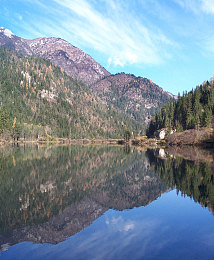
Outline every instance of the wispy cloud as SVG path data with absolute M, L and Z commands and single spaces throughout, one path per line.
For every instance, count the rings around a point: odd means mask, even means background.
M 204 12 L 205 13 L 210 14 L 214 14 L 214 0 L 173 0 L 183 8 L 187 9 L 194 12 L 196 14 L 200 14 Z
M 214 0 L 201 0 L 202 10 L 207 13 L 210 14 L 214 14 Z
M 207 50 L 208 52 L 208 54 L 206 55 L 213 54 L 214 54 L 214 36 L 209 36 L 211 37 L 207 37 L 201 42 L 201 46 L 203 46 L 206 52 Z
M 196 14 L 200 12 L 200 2 L 198 2 L 202 0 L 174 0 L 174 2 L 175 2 L 181 6 L 183 8 L 187 10 L 189 10 L 195 13 Z
M 28 24 L 29 30 L 32 30 L 40 36 L 44 33 L 48 32 L 58 37 L 62 36 L 72 44 L 78 43 L 78 47 L 82 46 L 93 49 L 104 55 L 106 60 L 106 64 L 123 67 L 128 64 L 159 64 L 169 57 L 168 46 L 175 44 L 157 27 L 148 25 L 140 20 L 129 1 L 109 0 L 94 1 L 80 0 L 54 0 L 55 6 L 50 6 L 46 5 L 39 0 L 35 3 L 43 9 L 48 11 L 46 17 L 42 18 L 34 24 Z

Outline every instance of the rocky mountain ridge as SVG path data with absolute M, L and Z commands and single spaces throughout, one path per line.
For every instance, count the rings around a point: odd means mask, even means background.
M 32 55 L 41 57 L 50 60 L 54 65 L 59 67 L 63 69 L 66 73 L 76 79 L 80 80 L 88 85 L 93 83 L 111 74 L 99 64 L 91 57 L 78 48 L 70 44 L 64 40 L 59 38 L 39 38 L 31 40 L 24 39 L 15 35 L 7 29 L 1 27 L 0 32 L 0 45 L 11 49 L 21 53 L 24 55 Z
M 29 47 L 34 55 L 50 60 L 55 66 L 61 67 L 64 71 L 75 79 L 77 79 L 89 85 L 94 83 L 99 80 L 105 77 L 110 75 L 110 73 L 94 60 L 87 54 L 78 48 L 59 38 L 39 38 L 32 40 L 23 40 Z
M 9 49 L 14 50 L 26 56 L 29 55 L 33 55 L 33 53 L 27 43 L 21 38 L 15 35 L 9 30 L 2 27 L 0 27 L 0 46 L 2 46 Z

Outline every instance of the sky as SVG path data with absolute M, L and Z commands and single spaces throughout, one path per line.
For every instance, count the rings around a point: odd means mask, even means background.
M 28 39 L 40 37 L 60 37 L 87 53 L 110 72 L 114 74 L 121 72 L 129 73 L 148 78 L 165 90 L 175 94 L 179 92 L 188 91 L 214 76 L 214 0 L 0 0 L 0 26 L 8 29 L 18 36 Z

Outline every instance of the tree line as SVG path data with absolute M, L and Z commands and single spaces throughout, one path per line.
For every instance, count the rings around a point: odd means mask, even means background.
M 214 113 L 214 84 L 213 80 L 205 82 L 188 93 L 183 93 L 183 96 L 178 95 L 177 101 L 176 99 L 171 100 L 168 104 L 164 105 L 158 113 L 154 116 L 153 116 L 147 129 L 147 136 L 152 137 L 156 131 L 166 127 L 169 131 L 172 129 L 176 129 L 177 133 L 189 129 L 197 129 L 200 127 L 210 127 Z

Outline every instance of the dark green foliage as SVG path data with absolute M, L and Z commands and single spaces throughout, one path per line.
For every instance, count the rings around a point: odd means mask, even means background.
M 214 86 L 213 82 L 208 82 L 207 82 L 193 90 L 188 93 L 183 94 L 182 98 L 179 95 L 177 100 L 173 100 L 168 103 L 161 108 L 160 112 L 153 117 L 147 130 L 147 135 L 152 136 L 156 130 L 158 130 L 162 128 L 175 129 L 179 132 L 188 129 L 196 129 L 200 127 L 210 127 L 212 118 L 214 114 Z
M 214 213 L 214 198 L 213 194 L 214 188 L 214 184 L 213 165 L 208 162 L 193 161 L 189 161 L 179 157 L 175 159 L 168 158 L 164 160 L 154 156 L 154 152 L 150 150 L 147 153 L 151 165 L 151 169 L 157 173 L 161 179 L 163 183 L 165 183 L 170 187 L 175 188 L 183 194 L 193 198 L 195 202 L 198 202 L 206 207 L 208 206 Z
M 124 122 L 126 126 L 136 133 L 140 131 L 140 126 L 135 120 L 111 107 L 108 107 L 104 104 L 93 94 L 89 90 L 84 84 L 74 80 L 65 73 L 59 68 L 54 67 L 49 61 L 37 57 L 25 57 L 4 48 L 0 48 L 0 102 L 4 107 L 5 112 L 0 115 L 0 134 L 5 129 L 9 129 L 12 138 L 24 138 L 33 139 L 42 135 L 48 136 L 78 138 L 90 138 L 123 137 L 124 130 L 121 122 Z M 17 118 L 16 128 L 12 130 L 13 118 Z M 10 130 L 7 125 L 10 120 Z
M 128 130 L 125 130 L 124 136 L 124 140 L 127 141 L 129 141 L 131 137 L 131 135 L 132 135 L 130 130 L 126 129 Z
M 4 106 L 1 106 L 0 109 L 0 134 L 2 134 L 2 133 L 5 129 L 9 129 L 9 115 L 8 115 Z

